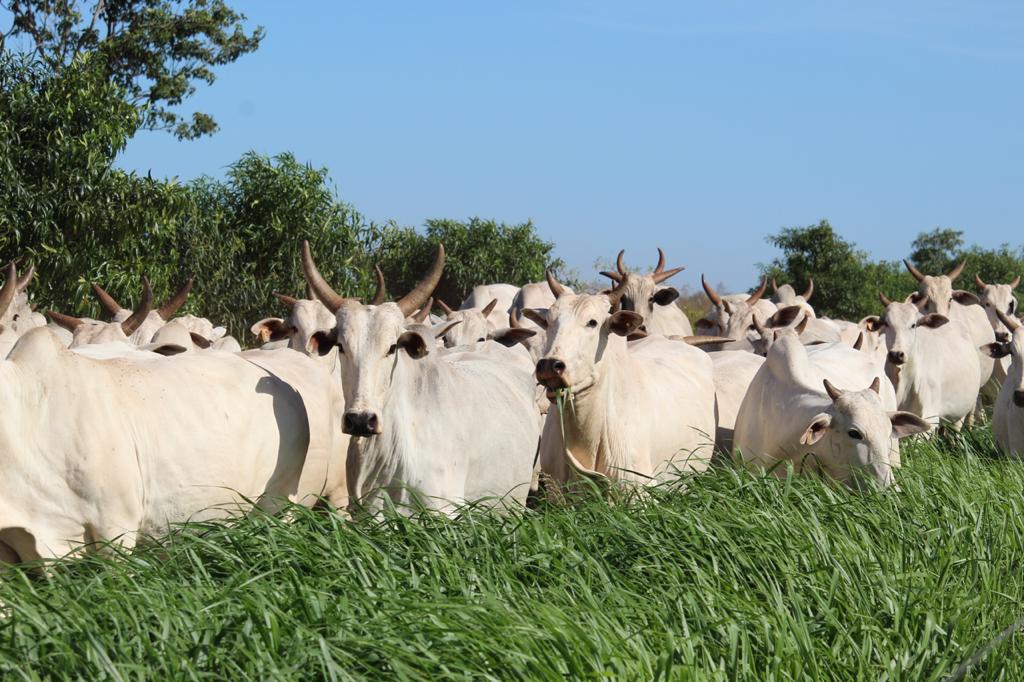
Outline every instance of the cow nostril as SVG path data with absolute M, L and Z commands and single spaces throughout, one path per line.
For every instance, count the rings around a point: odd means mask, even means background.
M 1015 405 L 1019 407 L 1024 407 L 1024 391 L 1020 390 L 1014 390 L 1012 399 Z
M 559 374 L 563 374 L 566 368 L 566 366 L 564 362 L 560 360 L 555 360 L 552 364 L 552 368 L 555 372 Z
M 901 351 L 892 351 L 888 353 L 889 361 L 895 364 L 903 364 L 905 361 L 905 354 Z
M 343 418 L 343 422 L 346 430 L 349 431 L 353 429 L 355 425 L 355 420 L 353 415 L 349 413 L 346 413 Z
M 376 414 L 372 414 L 366 419 L 367 426 L 370 431 L 376 432 L 378 427 L 378 418 Z

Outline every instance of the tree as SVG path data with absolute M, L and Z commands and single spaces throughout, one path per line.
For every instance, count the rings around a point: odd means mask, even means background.
M 958 254 L 962 251 L 964 242 L 962 231 L 948 228 L 937 228 L 933 231 L 919 233 L 912 244 L 912 250 L 909 259 L 921 272 L 928 274 L 935 274 L 949 272 L 956 264 Z
M 245 16 L 232 10 L 223 0 L 96 0 L 91 6 L 83 0 L 0 0 L 0 6 L 11 14 L 11 26 L 0 34 L 0 51 L 17 48 L 43 63 L 56 74 L 73 65 L 80 57 L 92 55 L 107 80 L 122 89 L 126 100 L 143 112 L 145 128 L 171 131 L 180 138 L 191 139 L 216 132 L 217 126 L 210 114 L 195 112 L 188 118 L 173 110 L 194 93 L 198 82 L 212 84 L 215 80 L 213 67 L 230 63 L 258 48 L 264 34 L 261 26 L 247 33 L 244 26 Z

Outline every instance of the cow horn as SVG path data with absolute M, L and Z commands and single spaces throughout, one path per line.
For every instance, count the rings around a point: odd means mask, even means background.
M 163 304 L 157 311 L 162 320 L 168 321 L 185 302 L 193 285 L 193 278 L 188 278 L 174 295 L 174 296 Z
M 376 282 L 376 289 L 373 297 L 370 303 L 372 305 L 380 305 L 385 302 L 386 295 L 386 291 L 384 275 L 379 266 L 375 264 L 374 267 Z
M 558 282 L 550 269 L 546 271 L 545 276 L 550 289 L 556 299 L 566 294 L 567 293 L 565 287 Z
M 414 321 L 418 323 L 424 323 L 427 319 L 429 317 L 430 311 L 433 305 L 433 299 L 431 296 L 417 314 L 416 312 L 413 316 Z
M 277 299 L 290 308 L 295 306 L 298 302 L 298 299 L 277 292 L 273 292 L 273 294 Z
M 15 262 L 11 261 L 6 268 L 4 285 L 0 291 L 0 315 L 3 315 L 13 301 L 17 290 L 17 274 Z
M 623 277 L 616 272 L 606 271 L 602 271 L 598 274 L 607 277 L 618 283 L 623 282 Z
M 439 283 L 443 273 L 445 258 L 445 253 L 443 245 L 439 244 L 435 260 L 427 272 L 411 291 L 396 302 L 405 317 L 423 306 Z
M 810 316 L 805 315 L 801 322 L 796 325 L 795 331 L 798 336 L 803 334 L 807 327 L 809 322 Z
M 302 248 L 302 265 L 306 279 L 314 294 L 332 313 L 336 313 L 346 299 L 335 292 L 325 280 L 319 271 L 312 257 L 308 241 L 304 240 Z
M 144 275 L 142 279 L 143 285 L 142 295 L 138 305 L 131 315 L 121 323 L 121 327 L 126 336 L 131 336 L 141 325 L 145 321 L 152 309 L 152 292 L 148 279 Z
M 893 302 L 885 296 L 880 290 L 878 294 L 879 299 L 883 306 L 888 306 Z
M 620 275 L 625 276 L 627 273 L 624 262 L 624 249 L 619 251 L 616 261 L 616 266 L 618 271 Z
M 659 258 L 657 266 L 652 274 L 655 284 L 660 283 L 672 277 L 685 269 L 685 267 L 679 267 L 666 271 L 664 270 L 665 260 L 665 256 L 663 251 L 659 246 L 658 250 Z
M 83 320 L 73 316 L 67 315 L 51 310 L 46 313 L 51 320 L 60 326 L 70 331 L 74 331 L 79 325 L 83 324 Z
M 509 311 L 509 328 L 520 328 L 522 327 L 519 314 L 516 308 L 512 307 Z
M 114 299 L 100 286 L 92 282 L 91 287 L 99 302 L 101 307 L 106 314 L 112 317 L 124 308 Z
M 807 288 L 802 295 L 805 302 L 809 301 L 813 295 L 814 291 L 814 282 L 813 278 L 809 278 Z
M 841 396 L 841 391 L 834 386 L 828 379 L 824 379 L 823 384 L 827 394 L 833 402 L 837 400 Z
M 858 335 L 857 339 L 854 342 L 852 347 L 856 350 L 861 350 L 863 346 L 864 337 L 864 333 L 862 330 Z
M 720 296 L 709 283 L 708 284 L 703 274 L 701 276 L 701 284 L 706 294 L 712 303 L 717 306 L 722 306 L 722 300 Z
M 1012 288 L 1010 289 L 1014 289 L 1020 284 L 1021 278 L 1018 274 L 1008 285 Z
M 675 337 L 679 340 L 681 340 L 690 345 L 697 346 L 708 345 L 731 342 L 734 340 L 730 338 L 710 335 L 690 335 L 692 336 Z
M 754 305 L 761 299 L 765 292 L 767 287 L 767 278 L 763 276 L 762 282 L 758 290 L 753 293 L 746 301 L 747 305 Z
M 22 292 L 29 284 L 33 278 L 35 273 L 35 268 L 32 264 L 26 273 L 17 279 L 17 291 Z
M 625 282 L 617 284 L 617 286 L 605 295 L 611 300 L 611 308 L 613 311 L 617 309 L 625 292 L 626 284 Z
M 987 286 L 985 282 L 981 279 L 980 275 L 976 273 L 975 278 L 976 283 L 979 288 L 983 289 Z
M 951 271 L 947 275 L 951 281 L 955 281 L 961 274 L 966 264 L 966 259 L 962 261 Z
M 999 319 L 1007 328 L 1010 332 L 1014 332 L 1020 327 L 1020 323 L 1005 315 L 1002 311 L 997 309 L 996 313 Z
M 923 281 L 925 276 L 910 263 L 908 259 L 902 259 L 908 271 L 919 281 Z
M 753 315 L 751 319 L 753 327 L 759 334 L 763 335 L 765 330 L 764 326 L 760 320 L 759 320 L 757 315 Z
M 776 279 L 777 278 L 773 276 L 771 279 L 771 283 L 773 292 L 773 294 L 777 293 L 778 287 Z
M 869 387 L 869 389 L 873 391 L 877 394 L 881 393 L 880 392 L 880 385 L 881 387 L 880 377 L 876 376 L 873 380 Z
M 444 313 L 447 318 L 454 312 L 442 299 L 437 299 L 437 303 Z
M 495 297 L 482 309 L 481 314 L 486 318 L 489 316 L 496 306 L 498 301 Z

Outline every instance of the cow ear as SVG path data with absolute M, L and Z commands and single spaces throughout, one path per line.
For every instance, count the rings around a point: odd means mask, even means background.
M 185 347 L 174 343 L 165 343 L 149 349 L 150 351 L 163 356 L 169 357 L 183 353 L 187 350 Z
M 695 322 L 693 326 L 695 330 L 709 330 L 715 327 L 715 322 L 706 317 L 700 319 Z
M 428 353 L 428 348 L 426 343 L 422 336 L 415 332 L 405 332 L 399 337 L 396 345 L 406 351 L 411 358 L 418 359 L 425 357 Z
M 970 292 L 961 290 L 955 290 L 953 293 L 953 300 L 963 305 L 980 305 L 981 303 L 980 299 L 974 294 Z
M 307 343 L 307 351 L 311 354 L 315 354 L 322 357 L 328 354 L 336 345 L 335 339 L 333 331 L 329 333 L 328 332 L 318 331 L 310 337 Z
M 941 327 L 950 321 L 948 317 L 935 313 L 926 315 L 919 320 L 918 326 L 923 326 L 934 329 Z
M 885 321 L 878 316 L 869 316 L 861 320 L 861 325 L 869 331 L 876 332 L 882 329 L 886 325 Z
M 547 316 L 547 310 L 537 309 L 523 309 L 521 314 L 542 328 L 547 329 L 548 325 Z
M 635 312 L 623 310 L 619 310 L 611 315 L 608 320 L 608 323 L 610 331 L 620 336 L 628 336 L 643 324 L 643 317 Z
M 826 413 L 820 413 L 814 417 L 810 424 L 805 431 L 799 442 L 804 445 L 812 445 L 818 442 L 826 433 L 831 423 L 832 417 Z
M 679 298 L 679 292 L 673 287 L 666 287 L 659 290 L 653 295 L 653 302 L 658 305 L 669 305 Z
M 779 310 L 764 322 L 765 327 L 774 328 L 787 327 L 802 313 L 802 309 L 798 306 L 788 306 Z
M 208 349 L 211 345 L 211 341 L 199 334 L 194 332 L 190 332 L 190 336 L 192 341 L 198 348 L 203 349 Z
M 537 333 L 536 330 L 521 328 L 507 328 L 496 331 L 491 335 L 491 339 L 507 347 L 511 347 L 532 337 Z
M 980 350 L 988 356 L 995 359 L 1003 358 L 1010 355 L 1009 344 L 996 342 L 997 343 L 991 343 L 980 346 Z
M 732 314 L 732 307 L 729 301 L 723 299 L 722 304 L 722 305 L 724 312 L 728 314 Z
M 450 322 L 442 323 L 435 326 L 432 329 L 435 339 L 443 337 L 449 331 L 463 322 L 461 319 Z
M 917 415 L 907 412 L 899 411 L 889 413 L 889 417 L 892 427 L 891 437 L 898 439 L 917 433 L 922 433 L 930 430 L 930 424 Z
M 291 336 L 295 331 L 294 327 L 287 324 L 282 318 L 264 318 L 250 327 L 251 334 L 254 334 L 261 343 L 279 340 Z

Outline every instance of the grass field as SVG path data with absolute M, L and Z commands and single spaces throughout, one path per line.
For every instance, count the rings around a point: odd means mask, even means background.
M 11 613 L 0 624 L 0 663 L 5 679 L 80 676 L 87 678 L 269 678 L 545 679 L 606 677 L 620 679 L 944 679 L 1024 613 L 1024 466 L 995 458 L 989 434 L 981 429 L 970 435 L 906 447 L 899 493 L 850 494 L 807 478 L 782 481 L 724 469 L 695 479 L 686 489 L 657 489 L 648 499 L 610 504 L 596 499 L 572 508 L 550 508 L 504 516 L 469 511 L 462 517 L 349 523 L 328 515 L 299 511 L 293 524 L 266 517 L 248 519 L 232 528 L 208 527 L 117 558 L 91 558 L 55 568 L 50 579 L 34 579 L 19 570 L 8 571 L 0 592 Z M 1024 651 L 1019 634 L 996 644 L 968 674 L 968 679 L 1024 679 Z

